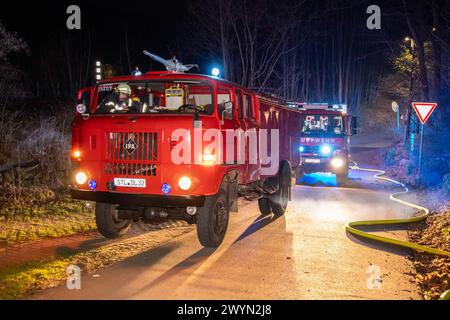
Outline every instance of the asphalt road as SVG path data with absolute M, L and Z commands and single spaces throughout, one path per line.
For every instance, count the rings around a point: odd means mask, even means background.
M 82 274 L 82 290 L 71 291 L 64 286 L 47 290 L 35 295 L 31 299 L 420 299 L 417 288 L 413 281 L 414 269 L 407 256 L 409 252 L 373 243 L 368 243 L 352 237 L 345 232 L 345 226 L 348 221 L 405 217 L 413 214 L 410 210 L 389 201 L 387 195 L 395 188 L 387 183 L 376 182 L 369 173 L 351 172 L 351 184 L 346 188 L 334 187 L 334 177 L 317 175 L 306 177 L 306 185 L 293 187 L 293 200 L 285 217 L 260 217 L 256 202 L 241 209 L 240 213 L 232 214 L 229 230 L 224 244 L 217 250 L 204 249 L 198 243 L 195 232 L 190 233 L 149 251 L 102 270 L 93 275 Z M 406 232 L 393 230 L 376 230 L 406 240 Z M 381 281 L 372 282 L 375 278 Z

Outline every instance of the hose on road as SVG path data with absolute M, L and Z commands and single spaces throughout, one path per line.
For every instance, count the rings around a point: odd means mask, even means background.
M 420 222 L 426 220 L 430 215 L 430 210 L 424 207 L 399 199 L 398 196 L 409 193 L 408 187 L 404 184 L 395 180 L 386 177 L 386 172 L 380 170 L 372 169 L 360 168 L 358 164 L 354 161 L 354 166 L 350 169 L 364 172 L 375 173 L 375 179 L 389 182 L 399 186 L 405 190 L 389 195 L 390 200 L 395 202 L 417 210 L 423 214 L 415 217 L 403 219 L 383 220 L 374 220 L 350 222 L 346 227 L 347 232 L 361 237 L 383 243 L 394 245 L 411 249 L 418 252 L 427 253 L 441 256 L 450 257 L 450 252 L 424 246 L 408 242 L 372 234 L 359 230 L 358 227 L 362 227 L 394 225 L 402 225 Z M 450 291 L 448 291 L 440 297 L 444 300 L 450 300 Z

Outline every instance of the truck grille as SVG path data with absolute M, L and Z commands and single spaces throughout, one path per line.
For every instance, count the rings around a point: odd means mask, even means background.
M 107 132 L 106 141 L 107 146 L 106 155 L 105 174 L 123 175 L 148 176 L 156 176 L 156 165 L 158 158 L 158 134 L 153 132 Z
M 320 146 L 304 146 L 304 152 L 303 150 L 302 154 L 312 154 L 316 155 L 320 154 Z
M 105 163 L 105 173 L 109 175 L 119 175 L 140 176 L 156 176 L 156 164 L 144 164 L 122 163 Z

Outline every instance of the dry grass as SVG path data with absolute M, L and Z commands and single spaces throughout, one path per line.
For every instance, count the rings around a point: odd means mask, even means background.
M 433 256 L 426 254 L 416 254 L 414 262 L 417 272 L 416 279 L 422 290 L 423 295 L 426 300 L 434 300 L 438 299 L 442 293 L 450 289 L 450 258 L 444 258 Z M 426 223 L 420 225 L 414 230 L 410 232 L 410 237 L 413 242 L 423 245 L 447 251 L 450 251 L 450 206 L 448 202 L 442 210 L 438 211 L 428 219 Z

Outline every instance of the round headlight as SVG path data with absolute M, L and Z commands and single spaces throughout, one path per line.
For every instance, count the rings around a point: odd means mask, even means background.
M 76 183 L 80 185 L 84 185 L 87 181 L 88 177 L 87 176 L 84 172 L 78 172 L 75 177 L 75 179 Z
M 180 177 L 178 184 L 181 189 L 185 191 L 189 190 L 191 188 L 192 184 L 192 182 L 190 178 L 186 177 L 182 177 L 181 179 Z
M 338 169 L 343 167 L 344 165 L 344 161 L 342 159 L 336 158 L 332 160 L 331 164 L 333 167 Z

